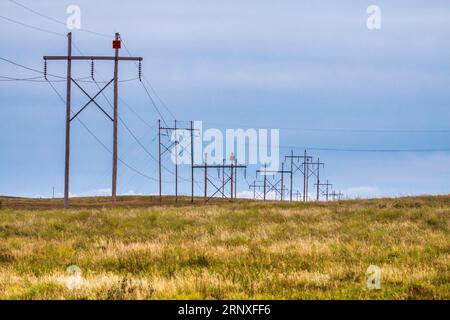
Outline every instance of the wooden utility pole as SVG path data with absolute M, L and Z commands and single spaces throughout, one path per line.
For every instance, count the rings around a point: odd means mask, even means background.
M 307 195 L 309 187 L 308 188 L 309 168 L 309 164 L 311 160 L 312 162 L 312 156 L 307 155 L 307 151 L 305 149 L 304 154 L 305 155 L 295 155 L 293 154 L 293 150 L 291 150 L 291 155 L 285 156 L 285 159 L 290 159 L 291 161 L 291 176 L 290 174 L 291 182 L 291 194 L 290 196 L 292 200 L 293 178 L 294 174 L 298 171 L 300 171 L 303 175 L 303 201 L 307 201 Z M 293 162 L 294 158 L 295 160 L 296 158 L 297 162 L 301 159 L 303 161 L 300 165 Z
M 175 147 L 174 145 L 175 151 L 175 202 L 179 201 L 178 200 L 178 152 L 177 148 L 178 144 L 177 127 L 177 121 L 175 120 L 174 119 L 175 137 Z
M 284 168 L 284 161 L 282 164 L 282 170 L 267 170 L 267 166 L 265 163 L 264 170 L 257 170 L 256 173 L 258 176 L 258 172 L 259 173 L 264 175 L 264 202 L 266 199 L 266 194 L 274 189 L 275 193 L 275 199 L 277 196 L 277 192 L 280 193 L 281 197 L 281 201 L 283 200 L 284 184 L 283 186 L 284 178 L 284 174 L 289 174 L 292 172 L 290 171 L 285 171 Z M 270 183 L 269 183 L 271 187 L 270 187 L 268 191 L 267 190 L 267 173 L 276 174 L 281 174 L 281 179 L 275 183 L 274 184 Z M 281 185 L 280 189 L 276 186 L 280 183 L 281 183 Z
M 205 162 L 204 169 L 204 198 L 205 204 L 207 201 L 207 189 L 208 191 L 207 184 L 207 177 L 208 179 L 207 172 L 208 167 L 207 162 L 207 153 L 205 153 L 205 159 L 204 164 Z
M 64 190 L 64 208 L 67 209 L 69 205 L 69 179 L 70 149 L 70 128 L 71 120 L 70 122 L 71 114 L 71 80 L 72 58 L 71 60 L 72 52 L 72 34 L 71 32 L 67 34 L 68 40 L 68 48 L 67 63 L 66 98 L 66 121 L 65 144 L 65 167 Z
M 159 144 L 158 142 L 159 148 L 159 162 L 158 160 L 159 166 L 159 202 L 162 202 L 162 170 L 161 165 L 162 167 L 161 160 L 161 155 L 162 157 L 161 150 L 161 121 L 162 120 L 158 119 L 158 138 Z
M 282 163 L 281 178 L 281 196 L 280 198 L 282 202 L 284 199 L 283 200 L 284 196 L 283 198 L 284 192 L 284 162 Z
M 316 176 L 317 180 L 316 185 L 316 200 L 319 201 L 320 193 L 320 166 L 324 167 L 325 164 L 320 162 L 320 159 L 318 158 L 316 163 L 315 164 L 317 167 L 317 172 Z
M 235 161 L 231 160 L 231 170 L 230 174 L 231 178 L 230 189 L 231 187 L 230 191 L 231 190 L 230 194 L 230 198 L 233 199 L 234 195 L 234 174 L 235 170 L 234 166 L 234 162 Z
M 301 194 L 298 189 L 293 195 L 297 196 L 296 197 L 296 201 L 299 201 Z
M 113 127 L 113 161 L 112 184 L 112 204 L 116 206 L 117 179 L 117 168 L 118 148 L 117 144 L 118 134 L 118 68 L 119 46 L 113 45 L 115 50 L 114 71 L 114 104 Z M 119 41 L 119 33 L 115 33 L 115 40 L 114 45 Z
M 336 192 L 334 189 L 330 195 L 331 196 L 333 201 L 337 200 L 336 199 L 337 196 L 338 201 L 341 200 L 342 200 L 342 199 L 344 195 L 345 194 L 343 194 L 339 191 L 340 192 Z
M 235 167 L 234 184 L 234 197 L 236 200 L 237 196 L 237 179 L 238 181 L 237 174 L 238 170 L 237 170 L 238 168 L 237 163 L 237 159 L 235 159 Z
M 113 123 L 113 159 L 112 182 L 112 204 L 116 205 L 117 177 L 117 166 L 118 152 L 117 147 L 118 125 L 118 61 L 142 61 L 143 57 L 119 57 L 119 50 L 121 47 L 120 37 L 119 33 L 115 33 L 115 38 L 113 42 L 113 48 L 115 51 L 115 56 L 72 56 L 72 33 L 68 33 L 68 52 L 66 56 L 44 56 L 43 58 L 46 63 L 49 60 L 62 60 L 67 61 L 66 100 L 66 122 L 65 145 L 65 166 L 64 189 L 64 208 L 69 208 L 69 192 L 70 138 L 70 127 L 71 121 L 75 119 L 90 103 L 94 103 Z M 76 60 L 88 60 L 92 63 L 97 60 L 104 61 L 114 61 L 114 78 L 110 81 L 93 97 L 88 94 L 72 76 L 72 61 Z M 95 101 L 96 97 L 107 87 L 114 81 L 114 113 L 112 117 Z M 72 82 L 90 99 L 75 115 L 71 117 L 71 84 Z
M 266 197 L 267 181 L 266 173 L 267 169 L 267 165 L 265 162 L 264 167 L 264 180 L 263 189 L 264 195 L 263 200 L 266 201 Z
M 174 126 L 169 126 L 161 127 L 161 120 L 158 120 L 158 145 L 159 154 L 158 158 L 159 172 L 159 197 L 160 203 L 162 200 L 162 157 L 166 152 L 171 153 L 175 152 L 175 173 L 171 172 L 175 177 L 175 199 L 177 203 L 178 197 L 178 164 L 178 154 L 179 150 L 185 152 L 189 152 L 186 146 L 180 145 L 177 132 L 186 131 L 190 132 L 190 138 L 191 176 L 191 202 L 195 201 L 194 200 L 194 138 L 193 133 L 197 130 L 193 128 L 193 121 L 190 121 L 190 127 L 183 127 L 178 125 L 178 121 L 174 119 Z M 171 132 L 175 132 L 175 138 L 173 142 L 169 145 L 164 144 L 161 138 L 162 134 L 161 133 L 162 131 Z
M 307 153 L 305 149 L 304 151 L 304 172 L 303 170 L 304 181 L 303 200 L 306 202 L 308 199 L 309 188 L 308 184 L 309 172 L 309 158 L 307 158 Z
M 329 184 L 327 179 L 327 183 L 316 183 L 315 185 L 318 189 L 319 190 L 319 194 L 325 195 L 327 201 L 328 201 L 329 191 L 329 187 L 333 185 L 331 184 Z M 325 187 L 325 190 L 321 188 L 324 187 Z
M 222 197 L 225 198 L 225 169 L 226 159 L 223 159 L 222 176 L 222 189 L 221 194 L 222 192 Z
M 193 134 L 194 130 L 193 125 L 193 121 L 190 121 L 190 132 L 191 142 L 190 140 L 191 148 L 191 153 L 190 151 L 191 159 L 191 203 L 195 202 L 194 201 L 194 138 Z
M 260 199 L 261 198 L 260 193 L 261 188 L 265 187 L 259 183 L 258 185 L 256 179 L 250 186 L 249 184 L 249 189 L 253 189 L 253 199 L 257 200 L 257 195 Z M 257 194 L 256 189 L 258 189 L 258 193 Z
M 292 199 L 293 195 L 293 150 L 291 149 L 290 166 L 290 173 L 291 171 L 290 178 L 290 200 L 292 203 L 293 197 Z
M 204 169 L 204 202 L 207 203 L 211 199 L 217 194 L 222 194 L 222 198 L 226 198 L 225 192 L 224 192 L 226 184 L 230 183 L 230 190 L 231 190 L 229 199 L 232 201 L 236 193 L 234 189 L 235 187 L 234 182 L 235 177 L 234 177 L 236 169 L 246 169 L 246 165 L 240 165 L 235 162 L 233 157 L 230 157 L 230 164 L 226 164 L 226 163 L 219 165 L 212 164 L 208 165 L 205 153 L 205 159 L 204 164 L 200 165 L 194 165 L 194 169 Z M 225 173 L 225 169 L 229 170 L 229 174 L 226 179 L 222 179 L 222 184 L 218 186 L 217 184 L 208 177 L 208 169 L 216 169 Z M 213 191 L 212 195 L 208 196 L 208 183 L 213 187 Z

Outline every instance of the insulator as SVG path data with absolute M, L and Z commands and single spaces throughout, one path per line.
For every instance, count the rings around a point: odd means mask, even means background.
M 96 80 L 94 78 L 94 61 L 92 58 L 91 63 L 91 76 L 92 80 Z
M 142 64 L 140 60 L 139 62 L 138 70 L 139 72 L 139 76 L 138 74 L 139 78 L 139 81 L 143 81 L 141 80 L 142 72 Z
M 47 60 L 44 60 L 44 76 L 45 80 L 49 80 L 47 78 Z

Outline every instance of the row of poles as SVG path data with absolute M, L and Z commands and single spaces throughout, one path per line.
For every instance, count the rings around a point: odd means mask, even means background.
M 123 57 L 118 54 L 121 44 L 120 34 L 116 32 L 112 45 L 114 52 L 114 56 L 76 56 L 72 54 L 72 33 L 67 34 L 67 56 L 44 56 L 44 75 L 47 80 L 47 61 L 65 61 L 67 65 L 66 88 L 66 117 L 65 140 L 65 165 L 64 188 L 64 207 L 69 208 L 70 137 L 71 123 L 84 110 L 93 103 L 113 123 L 113 148 L 112 155 L 113 159 L 112 174 L 112 204 L 116 205 L 117 199 L 118 123 L 118 83 L 119 61 L 130 61 L 139 62 L 139 81 L 141 77 L 141 67 L 142 57 Z M 229 161 L 223 160 L 223 165 L 208 164 L 206 153 L 203 164 L 194 165 L 194 134 L 196 130 L 193 125 L 193 121 L 190 121 L 190 126 L 181 126 L 175 119 L 173 127 L 165 125 L 161 127 L 161 119 L 158 124 L 159 158 L 159 200 L 162 201 L 162 185 L 163 181 L 162 172 L 162 157 L 166 152 L 171 153 L 174 147 L 175 161 L 175 201 L 178 201 L 179 190 L 178 185 L 179 176 L 178 171 L 178 152 L 189 152 L 191 159 L 191 202 L 194 202 L 194 172 L 199 169 L 204 171 L 204 203 L 217 196 L 231 200 L 237 198 L 237 180 L 238 171 L 243 170 L 246 179 L 246 166 L 238 163 L 234 155 L 230 155 Z M 255 180 L 253 184 L 255 199 L 257 188 L 263 187 L 263 200 L 266 200 L 269 192 L 273 191 L 280 194 L 280 199 L 284 200 L 285 189 L 284 182 L 284 174 L 290 174 L 290 202 L 295 194 L 299 198 L 299 192 L 293 193 L 293 177 L 295 172 L 302 171 L 304 176 L 303 193 L 303 200 L 308 201 L 308 183 L 310 175 L 309 165 L 312 161 L 312 157 L 307 155 L 305 150 L 304 156 L 294 155 L 293 152 L 285 158 L 290 160 L 290 170 L 284 170 L 284 162 L 281 170 L 273 171 L 267 170 L 267 166 L 256 172 L 264 176 L 263 185 L 259 186 Z M 114 61 L 114 77 L 93 96 L 88 93 L 72 75 L 72 62 L 80 60 L 91 61 L 91 75 L 94 79 L 93 61 Z M 168 145 L 162 141 L 162 132 L 185 131 L 190 133 L 190 148 L 180 145 L 177 138 Z M 113 110 L 112 116 L 95 100 L 111 83 L 114 87 Z M 74 113 L 71 105 L 72 83 L 81 91 L 90 100 Z M 329 196 L 341 198 L 341 193 L 328 193 L 329 184 L 320 184 L 320 166 L 325 165 L 318 160 L 316 164 L 317 175 L 317 200 L 319 200 L 319 190 L 326 185 L 326 200 Z M 267 174 L 281 174 L 280 185 L 269 182 Z M 218 173 L 219 182 L 211 177 L 210 172 L 215 169 Z M 296 163 L 302 158 L 302 167 Z M 213 191 L 211 195 L 209 191 L 211 185 Z M 311 171 L 314 175 L 316 171 Z
M 175 202 L 178 202 L 179 190 L 179 174 L 178 169 L 179 163 L 178 159 L 180 153 L 185 152 L 189 153 L 191 160 L 191 203 L 194 203 L 194 171 L 199 169 L 203 171 L 203 197 L 205 203 L 218 196 L 229 199 L 231 201 L 237 197 L 237 179 L 238 171 L 243 170 L 246 177 L 246 166 L 238 163 L 233 154 L 230 156 L 229 163 L 224 159 L 222 164 L 208 164 L 207 154 L 204 155 L 203 164 L 195 164 L 194 157 L 194 135 L 197 129 L 195 129 L 191 120 L 189 126 L 180 126 L 176 119 L 173 126 L 161 126 L 161 120 L 158 120 L 158 145 L 159 155 L 158 159 L 159 169 L 159 201 L 162 202 L 163 196 L 163 179 L 162 175 L 163 169 L 163 157 L 166 153 L 174 155 L 175 169 L 173 173 L 175 179 L 174 183 L 175 187 Z M 178 140 L 178 132 L 188 131 L 190 139 L 188 146 L 181 144 Z M 167 143 L 161 138 L 165 136 L 169 137 L 174 130 L 175 132 L 175 139 L 170 139 Z M 218 174 L 218 179 L 212 179 L 211 172 L 216 169 Z M 209 188 L 212 188 L 212 193 L 209 192 Z
M 78 117 L 78 115 L 90 105 L 93 104 L 104 113 L 107 118 L 113 123 L 113 149 L 112 153 L 113 159 L 112 168 L 112 185 L 111 189 L 112 195 L 112 204 L 115 205 L 117 201 L 117 172 L 118 150 L 118 89 L 119 61 L 132 61 L 142 63 L 143 57 L 125 57 L 119 56 L 119 51 L 121 44 L 120 34 L 116 32 L 112 45 L 114 52 L 114 56 L 76 56 L 72 54 L 72 33 L 67 33 L 67 55 L 63 56 L 44 56 L 44 76 L 47 80 L 47 61 L 65 61 L 67 64 L 66 87 L 66 115 L 65 138 L 65 166 L 64 189 L 64 208 L 69 208 L 69 189 L 70 155 L 70 144 L 71 122 Z M 94 61 L 114 61 L 114 77 L 92 97 L 72 76 L 72 61 L 91 61 L 91 75 L 93 79 L 93 65 Z M 113 113 L 112 117 L 95 99 L 113 82 L 114 91 L 113 100 Z M 73 112 L 71 103 L 72 83 L 84 94 L 86 95 L 89 100 L 86 104 L 79 108 L 77 112 Z M 139 75 L 141 72 L 141 68 L 139 68 Z
M 262 169 L 256 171 L 256 178 L 249 187 L 253 192 L 253 198 L 266 201 L 270 193 L 275 194 L 275 201 L 279 198 L 280 202 L 286 200 L 286 191 L 289 191 L 289 201 L 300 201 L 300 197 L 305 202 L 311 200 L 309 196 L 309 183 L 311 177 L 315 177 L 316 181 L 314 185 L 316 190 L 315 200 L 320 201 L 322 196 L 326 201 L 333 200 L 342 200 L 344 196 L 340 191 L 331 190 L 332 186 L 327 179 L 324 184 L 320 179 L 320 169 L 326 165 L 318 157 L 316 162 L 312 156 L 307 154 L 305 149 L 303 155 L 295 155 L 292 149 L 290 155 L 285 155 L 285 160 L 281 166 L 281 170 L 267 170 L 267 165 Z M 303 180 L 303 193 L 298 190 L 294 192 L 294 177 L 297 172 L 301 173 Z M 289 175 L 289 189 L 285 185 L 285 175 Z M 285 170 L 285 162 L 291 165 L 289 169 Z M 258 175 L 262 176 L 263 180 L 258 182 Z M 268 176 L 272 176 L 273 180 L 268 179 Z
M 175 119 L 174 126 L 161 126 L 161 119 L 158 124 L 159 158 L 159 200 L 162 201 L 163 194 L 162 189 L 163 182 L 162 175 L 162 158 L 165 153 L 172 153 L 175 158 L 175 201 L 178 201 L 179 180 L 178 169 L 178 158 L 179 152 L 189 152 L 191 159 L 191 202 L 194 202 L 194 170 L 199 169 L 203 170 L 203 195 L 205 203 L 216 197 L 220 197 L 232 200 L 237 198 L 237 180 L 238 170 L 244 170 L 244 175 L 246 182 L 246 166 L 238 163 L 235 157 L 232 153 L 228 162 L 224 159 L 222 164 L 208 164 L 207 154 L 204 155 L 203 164 L 194 164 L 194 137 L 195 131 L 192 120 L 189 127 L 180 126 Z M 317 178 L 314 185 L 316 193 L 315 200 L 338 200 L 343 199 L 343 193 L 331 189 L 333 185 L 327 181 L 323 183 L 320 179 L 321 170 L 325 165 L 318 157 L 316 162 L 305 150 L 303 155 L 295 155 L 292 149 L 290 155 L 286 156 L 280 170 L 268 170 L 266 165 L 261 169 L 256 171 L 256 179 L 248 186 L 253 192 L 253 199 L 266 201 L 271 193 L 275 193 L 275 199 L 286 200 L 286 194 L 289 190 L 289 201 L 300 201 L 300 197 L 304 202 L 309 201 L 309 184 L 311 176 Z M 176 134 L 175 139 L 170 139 L 168 144 L 163 141 L 162 136 L 169 136 L 173 130 L 186 131 L 190 132 L 190 142 L 188 147 L 180 145 Z M 303 193 L 298 190 L 294 192 L 294 175 L 299 172 L 303 177 Z M 285 175 L 290 176 L 289 189 L 285 185 Z M 217 170 L 217 178 L 213 179 L 210 174 L 213 170 Z M 262 181 L 257 181 L 258 176 L 263 176 Z M 285 169 L 285 163 L 289 164 L 289 168 Z M 272 175 L 273 181 L 267 177 Z M 211 194 L 209 188 L 213 189 Z

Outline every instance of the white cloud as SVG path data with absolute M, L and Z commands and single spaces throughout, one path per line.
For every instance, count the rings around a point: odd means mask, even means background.
M 350 187 L 343 190 L 342 191 L 345 197 L 350 198 L 370 198 L 379 197 L 380 195 L 380 191 L 378 187 L 374 186 L 357 186 L 353 187 Z

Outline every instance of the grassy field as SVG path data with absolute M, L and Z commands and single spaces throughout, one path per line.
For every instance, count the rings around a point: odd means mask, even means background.
M 450 196 L 392 199 L 347 201 L 327 203 L 266 203 L 247 201 L 192 206 L 185 200 L 177 205 L 159 205 L 153 197 L 122 197 L 117 208 L 112 209 L 107 198 L 73 199 L 73 209 L 63 211 L 61 200 L 36 200 L 0 197 L 0 299 L 248 299 L 450 299 Z M 368 290 L 366 270 L 370 264 L 379 266 L 382 271 L 380 290 Z M 81 269 L 81 281 L 73 285 L 73 278 L 66 271 L 73 264 Z

